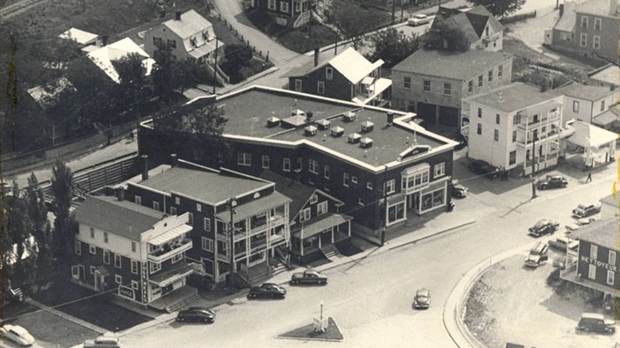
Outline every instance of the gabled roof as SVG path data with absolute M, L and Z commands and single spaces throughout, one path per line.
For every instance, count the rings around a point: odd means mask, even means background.
M 574 127 L 575 131 L 567 140 L 572 143 L 584 147 L 589 147 L 591 146 L 596 147 L 607 144 L 614 141 L 618 138 L 617 134 L 604 129 L 597 126 L 580 121 L 575 121 L 572 126 Z
M 180 20 L 170 19 L 162 24 L 168 28 L 180 37 L 184 39 L 201 32 L 207 29 L 213 25 L 194 10 L 190 10 L 180 15 Z
M 558 20 L 555 25 L 553 29 L 566 32 L 573 32 L 575 28 L 576 22 L 575 3 L 571 2 L 564 2 L 564 13 Z
M 605 86 L 600 86 L 584 85 L 576 83 L 572 83 L 558 88 L 555 90 L 559 91 L 565 95 L 575 98 L 591 101 L 595 101 L 614 93 L 609 87 Z
M 580 13 L 597 15 L 604 16 L 613 17 L 617 17 L 617 13 L 611 13 L 610 9 L 611 9 L 610 5 L 613 1 L 617 3 L 618 0 L 588 0 L 575 6 L 575 12 Z
M 72 28 L 60 34 L 58 37 L 64 39 L 69 39 L 73 40 L 82 45 L 86 45 L 95 42 L 98 37 L 98 35 L 75 28 Z
M 155 62 L 149 55 L 132 40 L 129 37 L 100 48 L 94 51 L 90 52 L 87 56 L 114 81 L 118 84 L 120 81 L 119 76 L 114 67 L 112 61 L 118 60 L 127 56 L 132 53 L 136 53 L 145 58 L 142 62 L 146 69 L 145 77 L 146 76 L 150 75 L 152 67 Z
M 73 213 L 77 222 L 134 240 L 140 241 L 140 237 L 142 233 L 151 229 L 159 221 L 164 217 L 164 213 L 127 201 L 119 201 L 116 197 L 102 196 L 91 196 L 78 206 Z
M 610 64 L 607 65 L 588 73 L 590 79 L 616 86 L 620 86 L 620 67 Z
M 261 178 L 276 183 L 276 191 L 279 192 L 292 199 L 292 201 L 289 206 L 289 215 L 291 221 L 297 216 L 299 212 L 310 199 L 317 189 L 292 180 L 278 174 L 270 170 L 263 170 L 260 175 Z
M 496 32 L 506 29 L 485 7 L 480 5 L 465 11 L 472 25 L 476 30 L 479 37 L 482 36 L 485 27 L 488 23 Z
M 445 22 L 461 29 L 470 42 L 476 42 L 484 35 L 484 29 L 488 23 L 495 32 L 504 30 L 504 26 L 483 6 L 477 6 L 473 8 L 461 11 L 457 9 L 453 9 L 440 6 L 436 15 L 435 20 L 431 26 L 431 30 L 436 26 L 434 25 L 442 20 Z
M 373 71 L 383 65 L 383 60 L 372 63 L 359 53 L 354 48 L 350 47 L 330 60 L 326 60 L 319 64 L 315 67 L 312 61 L 297 69 L 293 69 L 284 76 L 290 77 L 303 76 L 307 75 L 328 65 L 332 66 L 336 70 L 344 76 L 350 82 L 354 84 L 359 82 Z
M 571 234 L 571 238 L 585 241 L 614 250 L 620 250 L 618 243 L 619 234 L 618 229 L 618 220 L 615 218 L 605 220 L 595 221 L 588 225 L 582 227 Z

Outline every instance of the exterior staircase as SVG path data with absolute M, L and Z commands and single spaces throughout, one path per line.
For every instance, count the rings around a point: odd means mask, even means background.
M 200 299 L 200 294 L 196 293 L 191 296 L 186 298 L 179 302 L 172 304 L 164 309 L 166 312 L 171 313 L 176 311 L 197 300 Z
M 331 259 L 332 257 L 336 257 L 342 254 L 340 254 L 340 253 L 334 244 L 331 244 L 320 249 L 326 258 Z

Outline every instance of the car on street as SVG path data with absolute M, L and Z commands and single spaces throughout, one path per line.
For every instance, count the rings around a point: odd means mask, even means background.
M 292 274 L 290 283 L 293 285 L 302 284 L 310 284 L 323 285 L 327 284 L 328 278 L 327 276 L 318 272 L 314 270 L 306 270 L 303 272 L 297 272 Z
M 212 323 L 215 321 L 216 315 L 212 310 L 206 308 L 200 307 L 189 307 L 188 309 L 182 310 L 177 314 L 176 321 L 181 322 L 195 322 Z
M 577 326 L 577 330 L 584 331 L 589 331 L 603 333 L 607 333 L 611 334 L 615 333 L 615 321 L 612 319 L 605 319 L 603 314 L 593 313 L 582 313 Z
M 554 188 L 563 188 L 567 186 L 568 185 L 568 181 L 562 176 L 556 175 L 547 175 L 546 177 L 540 180 L 535 184 L 537 188 L 542 190 Z
M 585 217 L 587 218 L 576 219 L 572 224 L 568 225 L 566 225 L 566 229 L 568 233 L 574 232 L 576 230 L 584 226 L 588 225 L 597 220 L 597 218 L 593 217 Z
M 261 298 L 279 298 L 283 299 L 286 295 L 286 289 L 274 283 L 265 283 L 260 286 L 251 288 L 247 296 L 248 299 Z
M 459 132 L 452 140 L 458 143 L 454 148 L 454 151 L 458 151 L 463 149 L 468 146 L 468 142 L 466 138 L 461 134 Z
M 572 217 L 577 218 L 583 218 L 598 214 L 601 210 L 601 205 L 600 203 L 598 204 L 588 204 L 590 205 L 579 204 L 576 208 L 572 210 Z
M 468 188 L 460 184 L 454 184 L 453 187 L 452 192 L 452 196 L 456 198 L 465 198 L 467 194 Z
M 548 260 L 548 247 L 546 243 L 541 242 L 537 242 L 531 249 L 525 261 L 525 265 L 529 267 L 537 267 L 543 262 Z
M 548 241 L 548 245 L 553 248 L 561 251 L 565 252 L 568 250 L 573 250 L 577 249 L 579 244 L 578 241 L 565 237 L 557 237 L 554 239 L 552 239 Z
M 535 225 L 529 228 L 529 234 L 538 237 L 547 234 L 553 234 L 559 228 L 559 223 L 553 220 L 547 219 L 543 219 L 538 221 Z
M 419 309 L 425 309 L 429 308 L 431 300 L 431 295 L 430 290 L 429 290 L 425 288 L 420 288 L 422 289 L 417 290 L 415 295 L 414 298 L 413 304 L 414 308 Z
M 429 23 L 430 23 L 431 18 L 424 14 L 417 14 L 412 17 L 408 19 L 408 25 L 413 26 L 417 26 Z
M 0 337 L 7 339 L 16 343 L 21 346 L 32 346 L 35 342 L 35 340 L 31 334 L 24 328 L 18 325 L 6 324 L 0 327 Z
M 469 170 L 476 174 L 485 176 L 492 179 L 498 176 L 498 169 L 487 162 L 482 160 L 474 160 L 468 164 Z

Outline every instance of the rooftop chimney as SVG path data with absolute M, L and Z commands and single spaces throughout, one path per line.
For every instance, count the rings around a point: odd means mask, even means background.
M 388 125 L 392 125 L 393 123 L 394 117 L 394 113 L 392 112 L 388 112 L 387 115 L 387 123 Z
M 181 19 L 181 11 L 176 11 L 175 14 L 175 20 L 180 21 Z
M 319 49 L 318 47 L 314 49 L 314 67 L 318 66 L 319 56 Z
M 141 156 L 143 164 L 142 177 L 142 179 L 143 181 L 148 179 L 149 177 L 148 171 L 149 171 L 148 159 L 148 155 L 145 154 Z
M 170 155 L 171 167 L 176 167 L 178 163 L 177 160 L 177 155 L 173 153 L 173 154 Z
M 313 117 L 313 112 L 311 111 L 307 111 L 306 114 L 306 118 L 307 122 L 311 122 Z
M 560 4 L 559 7 L 559 15 L 561 18 L 564 12 L 564 4 Z
M 122 187 L 118 187 L 114 189 L 116 190 L 115 194 L 117 198 L 119 201 L 123 201 L 124 199 L 124 189 Z

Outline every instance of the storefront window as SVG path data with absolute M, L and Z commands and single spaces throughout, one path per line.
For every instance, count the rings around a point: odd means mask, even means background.
M 396 204 L 388 207 L 388 224 L 390 224 L 398 221 L 404 219 L 405 203 L 406 202 L 401 202 Z
M 445 204 L 444 197 L 444 188 L 438 190 L 424 194 L 422 197 L 422 202 L 421 211 L 423 212 L 431 209 Z

